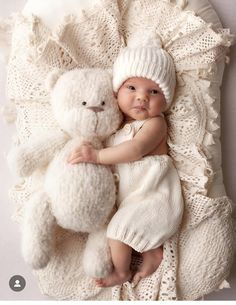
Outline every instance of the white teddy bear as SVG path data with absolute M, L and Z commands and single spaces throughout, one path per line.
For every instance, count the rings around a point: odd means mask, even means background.
M 48 86 L 51 91 L 51 100 L 52 110 L 61 130 L 57 134 L 37 135 L 36 139 L 22 145 L 10 152 L 8 159 L 10 167 L 20 176 L 28 176 L 38 169 L 47 166 L 43 190 L 35 193 L 26 205 L 23 226 L 23 236 L 22 249 L 25 260 L 35 269 L 39 269 L 45 267 L 49 261 L 53 251 L 55 237 L 54 233 L 56 224 L 64 228 L 78 232 L 90 232 L 83 257 L 83 263 L 85 271 L 91 277 L 105 277 L 111 270 L 112 266 L 106 238 L 106 225 L 115 203 L 115 186 L 112 172 L 108 166 L 81 163 L 72 165 L 67 161 L 74 147 L 78 145 L 83 141 L 88 141 L 98 148 L 102 148 L 102 142 L 110 135 L 115 132 L 121 123 L 122 117 L 113 95 L 111 77 L 107 71 L 100 69 L 76 69 L 65 73 L 59 70 L 51 72 L 47 80 Z

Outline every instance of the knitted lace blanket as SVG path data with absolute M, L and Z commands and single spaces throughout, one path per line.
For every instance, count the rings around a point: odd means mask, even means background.
M 45 77 L 52 68 L 57 67 L 68 70 L 79 67 L 92 67 L 111 68 L 121 47 L 125 46 L 130 34 L 142 28 L 156 29 L 162 39 L 165 48 L 172 56 L 176 67 L 178 84 L 173 104 L 167 114 L 170 154 L 173 159 L 181 180 L 185 202 L 185 209 L 182 226 L 178 232 L 164 244 L 164 258 L 156 272 L 144 279 L 133 289 L 129 282 L 109 289 L 96 288 L 91 279 L 86 277 L 83 271 L 81 261 L 87 234 L 72 233 L 59 227 L 57 231 L 55 252 L 47 268 L 35 272 L 42 292 L 58 299 L 139 300 L 194 300 L 216 289 L 228 277 L 234 256 L 235 244 L 234 224 L 232 218 L 232 203 L 225 194 L 221 176 L 219 100 L 219 87 L 220 81 L 217 73 L 218 63 L 224 60 L 227 48 L 231 43 L 231 38 L 227 30 L 216 31 L 193 12 L 184 10 L 184 6 L 176 5 L 175 1 L 165 0 L 103 0 L 102 4 L 84 12 L 79 16 L 65 16 L 64 21 L 53 31 L 49 30 L 37 16 L 27 17 L 18 14 L 1 24 L 1 33 L 10 33 L 11 50 L 8 62 L 7 90 L 9 98 L 16 107 L 17 117 L 15 122 L 17 131 L 15 145 L 25 142 L 42 131 L 59 129 L 50 111 L 49 96 L 44 84 Z M 44 175 L 43 171 L 22 181 L 11 189 L 11 197 L 15 205 L 14 217 L 20 224 L 24 214 L 24 207 L 34 191 L 41 187 Z M 140 263 L 140 257 L 134 257 L 132 267 L 136 268 Z

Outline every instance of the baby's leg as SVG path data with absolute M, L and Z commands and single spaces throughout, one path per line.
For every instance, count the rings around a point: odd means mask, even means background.
M 131 279 L 131 272 L 130 268 L 131 260 L 132 248 L 129 246 L 117 240 L 109 239 L 108 241 L 110 248 L 112 260 L 114 267 L 113 272 L 106 277 L 102 279 L 95 279 L 97 286 L 104 287 L 109 287 L 122 284 L 123 283 Z
M 157 248 L 156 248 L 142 253 L 143 261 L 139 269 L 135 275 L 134 276 L 132 282 L 133 286 L 137 285 L 140 280 L 150 275 L 154 272 L 156 271 L 156 270 L 159 266 L 163 258 L 163 250 L 162 246 Z

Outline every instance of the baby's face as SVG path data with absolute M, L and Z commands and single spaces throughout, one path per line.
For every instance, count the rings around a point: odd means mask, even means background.
M 125 115 L 127 120 L 142 120 L 157 116 L 161 114 L 165 110 L 166 104 L 165 98 L 161 90 L 158 85 L 154 82 L 152 80 L 140 77 L 134 77 L 130 78 L 123 83 L 118 92 L 117 98 L 120 109 Z

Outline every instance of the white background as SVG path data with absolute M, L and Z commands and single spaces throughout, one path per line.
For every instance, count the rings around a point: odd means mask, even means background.
M 2 119 L 0 118 L 0 195 L 0 293 L 0 300 L 49 300 L 50 298 L 41 294 L 37 285 L 37 282 L 30 269 L 23 261 L 20 251 L 20 235 L 19 226 L 11 220 L 13 207 L 8 198 L 8 190 L 13 184 L 13 179 L 8 170 L 6 163 L 5 157 L 10 147 L 11 142 L 11 138 L 14 132 L 14 127 L 5 125 Z M 235 137 L 236 131 L 236 92 L 235 88 L 236 80 L 236 45 L 230 51 L 231 63 L 226 68 L 223 80 L 221 104 L 222 134 L 221 140 L 222 144 L 222 149 L 224 182 L 228 196 L 236 203 L 236 172 L 235 167 L 236 145 Z M 236 23 L 235 19 L 236 11 L 236 0 L 209 0 L 218 14 L 224 27 L 229 27 L 232 33 L 236 35 Z M 226 289 L 213 293 L 204 299 L 211 300 L 236 300 L 236 264 L 234 264 L 231 274 L 228 280 L 233 289 Z M 6 17 L 11 13 L 21 10 L 27 0 L 0 0 L 0 17 Z M 17 274 L 22 275 L 26 280 L 26 286 L 24 290 L 20 292 L 14 292 L 9 288 L 8 284 L 10 277 Z M 0 102 L 3 106 L 6 102 L 4 87 L 6 73 L 4 64 L 0 64 Z

